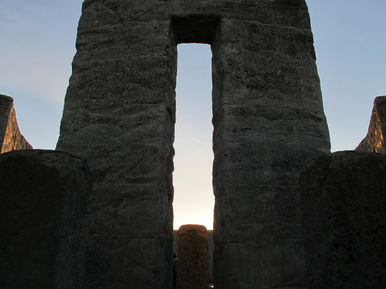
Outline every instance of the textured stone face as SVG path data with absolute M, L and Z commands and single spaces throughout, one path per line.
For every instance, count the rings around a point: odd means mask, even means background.
M 206 228 L 201 225 L 184 225 L 179 228 L 177 235 L 177 257 L 178 259 L 176 267 L 176 289 L 207 289 L 209 282 L 209 261 L 208 238 L 208 233 Z
M 207 230 L 208 237 L 208 241 L 209 263 L 209 283 L 213 284 L 213 261 L 214 245 L 213 234 L 213 230 Z M 173 233 L 173 253 L 177 253 L 177 236 L 178 230 L 174 230 Z
M 374 152 L 386 154 L 386 96 L 379 96 L 374 100 L 374 104 L 370 122 L 367 136 L 364 138 L 355 150 L 363 152 Z
M 386 156 L 381 154 L 350 152 L 338 152 L 320 159 L 301 177 L 302 205 L 306 241 L 307 265 L 310 288 L 321 289 L 338 289 L 386 288 L 385 262 L 386 258 L 386 247 L 385 243 L 386 229 L 386 177 Z
M 10 96 L 0 95 L 0 153 L 4 153 L 10 151 L 17 150 L 21 150 L 32 149 L 32 147 L 25 139 L 20 133 L 16 118 L 16 115 L 13 104 L 13 100 Z
M 91 209 L 91 238 L 88 255 L 90 259 L 85 268 L 86 281 L 85 288 L 171 288 L 172 228 L 172 170 L 175 106 L 176 44 L 183 42 L 203 42 L 211 44 L 213 55 L 213 147 L 215 156 L 213 172 L 214 193 L 216 197 L 215 214 L 215 240 L 214 275 L 216 288 L 273 288 L 305 286 L 303 240 L 300 216 L 298 177 L 303 168 L 314 158 L 329 151 L 329 138 L 323 109 L 307 8 L 303 0 L 286 1 L 282 0 L 239 1 L 229 0 L 167 1 L 85 0 L 78 30 L 77 51 L 73 64 L 73 71 L 66 97 L 58 149 L 71 152 L 88 160 L 94 179 Z
M 59 289 L 66 289 L 81 288 L 83 275 L 85 244 L 84 239 L 86 235 L 85 216 L 87 211 L 89 194 L 91 190 L 91 184 L 87 175 L 87 169 L 84 162 L 68 154 L 51 151 L 30 150 L 6 153 L 0 155 L 0 277 L 2 288 L 13 289 L 27 288 L 32 289 L 52 288 Z

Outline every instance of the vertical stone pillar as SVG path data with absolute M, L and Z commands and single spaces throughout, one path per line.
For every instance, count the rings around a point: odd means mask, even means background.
M 32 147 L 26 140 L 20 132 L 16 118 L 16 114 L 13 103 L 13 98 L 5 95 L 0 95 L 0 153 L 4 153 L 9 151 L 18 150 L 25 150 L 32 149 Z
M 5 135 L 7 128 L 10 111 L 13 105 L 13 98 L 10 97 L 5 95 L 0 95 L 0 142 L 1 148 L 0 146 L 1 149 L 4 141 Z
M 173 198 L 172 179 L 172 168 L 175 108 L 176 47 L 170 36 L 170 19 L 167 12 L 168 2 L 156 0 L 142 1 L 116 0 L 112 1 L 86 0 L 83 4 L 82 15 L 79 24 L 76 47 L 77 53 L 73 62 L 73 71 L 66 97 L 60 135 L 57 148 L 87 159 L 94 180 L 90 209 L 90 238 L 86 253 L 85 282 L 81 288 L 99 289 L 114 288 L 125 288 L 158 289 L 170 288 L 172 279 L 172 202 Z
M 319 289 L 351 289 L 374 288 L 386 288 L 385 262 L 386 258 L 386 177 L 386 156 L 382 154 L 344 151 L 321 158 L 302 175 L 301 182 L 303 220 L 305 232 L 308 280 L 310 288 Z
M 386 96 L 379 96 L 375 98 L 371 116 L 368 132 L 366 136 L 360 143 L 355 150 L 362 152 L 374 152 L 386 154 Z
M 214 227 L 215 241 L 214 279 L 215 287 L 220 289 L 245 288 L 307 288 L 305 273 L 304 244 L 300 208 L 299 175 L 305 167 L 320 155 L 329 152 L 329 136 L 324 114 L 308 13 L 305 1 L 248 1 L 239 3 L 245 17 L 235 16 L 222 18 L 218 36 L 213 46 L 214 90 L 213 98 L 214 150 L 213 184 L 216 198 Z
M 86 228 L 85 220 L 91 186 L 85 162 L 68 154 L 60 152 L 34 150 L 5 153 L 0 155 L 0 280 L 2 288 L 13 289 L 27 288 L 32 289 L 50 288 L 61 289 L 68 289 L 81 288 L 84 268 Z
M 184 225 L 179 228 L 177 235 L 177 268 L 176 289 L 207 289 L 209 282 L 209 263 L 208 240 L 208 233 L 206 228 L 201 225 Z

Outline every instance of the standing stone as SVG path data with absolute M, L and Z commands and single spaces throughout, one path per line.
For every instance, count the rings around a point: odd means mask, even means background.
M 178 259 L 177 264 L 176 289 L 207 289 L 209 282 L 209 262 L 208 239 L 208 233 L 206 228 L 201 225 L 184 225 L 179 228 L 177 235 L 177 257 Z
M 0 153 L 4 153 L 10 151 L 17 150 L 21 150 L 32 149 L 32 146 L 28 143 L 20 132 L 16 119 L 16 115 L 13 103 L 13 98 L 5 95 L 0 95 Z
M 209 283 L 211 284 L 215 283 L 213 281 L 213 261 L 214 245 L 213 234 L 213 230 L 207 230 L 208 237 L 208 241 L 209 267 Z M 176 253 L 177 253 L 177 236 L 178 230 L 174 230 L 173 233 L 173 252 Z
M 335 153 L 330 156 L 322 157 L 303 175 L 301 181 L 302 205 L 306 242 L 307 265 L 310 288 L 319 289 L 355 289 L 372 288 L 377 289 L 386 288 L 386 274 L 385 270 L 386 246 L 386 156 L 381 154 L 352 152 L 348 151 Z
M 197 42 L 211 44 L 213 55 L 213 147 L 215 157 L 213 171 L 214 193 L 216 197 L 215 214 L 215 233 L 214 279 L 217 289 L 306 287 L 303 240 L 300 212 L 298 177 L 304 167 L 319 155 L 329 152 L 329 137 L 323 109 L 308 11 L 304 0 L 283 1 L 279 0 L 240 1 L 228 0 L 167 1 L 155 0 L 142 1 L 120 0 L 85 0 L 78 30 L 77 51 L 73 64 L 73 71 L 66 97 L 60 135 L 57 148 L 87 159 L 94 179 L 91 206 L 90 232 L 91 238 L 88 247 L 84 288 L 126 288 L 157 289 L 172 288 L 172 212 L 173 190 L 172 184 L 174 124 L 175 120 L 176 44 Z
M 386 154 L 386 96 L 380 96 L 375 98 L 367 136 L 364 138 L 355 150 L 362 152 L 374 152 Z
M 84 266 L 85 238 L 86 234 L 85 217 L 88 205 L 88 199 L 91 188 L 84 161 L 62 152 L 35 150 L 4 153 L 0 155 L 0 284 L 0 288 L 13 289 L 41 289 L 45 288 L 66 289 L 81 288 Z

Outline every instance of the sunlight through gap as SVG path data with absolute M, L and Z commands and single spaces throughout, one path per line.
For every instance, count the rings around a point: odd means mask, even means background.
M 180 44 L 178 48 L 178 62 L 176 96 L 176 116 L 175 139 L 174 145 L 175 149 L 173 181 L 174 187 L 174 229 L 178 229 L 182 224 L 202 224 L 209 229 L 213 229 L 213 219 L 214 199 L 212 185 L 212 165 L 213 161 L 212 140 L 213 127 L 211 122 L 212 116 L 212 98 L 211 51 L 209 45 L 199 44 Z

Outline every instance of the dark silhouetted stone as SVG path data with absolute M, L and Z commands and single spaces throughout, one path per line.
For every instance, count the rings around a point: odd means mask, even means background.
M 177 232 L 177 278 L 176 289 L 207 289 L 209 284 L 209 262 L 208 239 L 208 233 L 206 228 L 201 225 L 182 225 Z
M 348 151 L 335 153 L 330 156 L 322 157 L 302 176 L 301 183 L 303 217 L 306 241 L 306 254 L 309 282 L 309 288 L 318 289 L 361 289 L 368 288 L 377 289 L 386 288 L 386 168 L 386 156 L 381 154 Z
M 209 282 L 212 283 L 213 283 L 213 261 L 214 245 L 213 234 L 213 230 L 207 230 L 208 237 L 208 241 L 209 261 Z M 173 233 L 173 253 L 177 253 L 177 236 L 178 230 L 174 230 Z
M 80 288 L 80 280 L 83 276 L 86 228 L 85 219 L 91 187 L 87 174 L 87 169 L 84 162 L 66 153 L 52 151 L 31 150 L 10 152 L 0 155 L 0 288 L 13 289 L 71 289 Z

